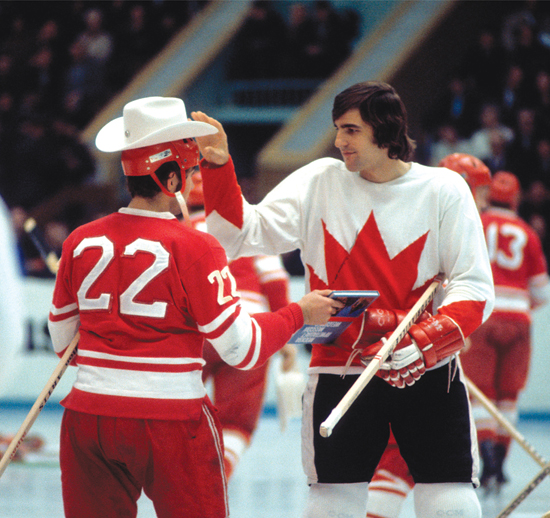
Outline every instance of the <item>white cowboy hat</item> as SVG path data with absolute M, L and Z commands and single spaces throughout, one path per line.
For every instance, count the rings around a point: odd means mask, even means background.
M 95 142 L 98 149 L 105 152 L 113 152 L 139 148 L 187 138 L 199 137 L 215 133 L 219 130 L 212 125 L 204 122 L 188 120 L 184 103 L 181 99 L 176 98 L 155 96 L 143 98 L 127 103 L 123 110 L 123 116 L 109 122 L 98 132 Z

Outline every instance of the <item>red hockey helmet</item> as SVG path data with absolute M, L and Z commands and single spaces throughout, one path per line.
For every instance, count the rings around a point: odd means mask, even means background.
M 186 179 L 185 171 L 199 164 L 200 154 L 197 143 L 192 139 L 185 139 L 153 145 L 150 146 L 122 151 L 121 161 L 125 176 L 143 176 L 150 175 L 160 188 L 162 192 L 169 196 L 175 196 L 166 189 L 158 179 L 155 172 L 164 162 L 176 161 L 180 167 L 181 173 L 182 186 L 181 191 L 185 189 Z
M 447 156 L 440 161 L 438 165 L 441 167 L 445 167 L 459 173 L 466 181 L 475 195 L 475 188 L 482 186 L 491 184 L 491 174 L 489 168 L 479 159 L 471 155 L 464 153 L 454 153 Z
M 519 200 L 519 196 L 521 192 L 521 187 L 518 178 L 512 173 L 504 171 L 500 171 L 495 173 L 490 186 L 489 193 L 489 200 L 492 202 L 502 203 L 514 208 L 516 207 Z
M 152 145 L 145 147 L 122 151 L 122 165 L 125 176 L 142 176 L 149 175 L 165 162 L 176 161 L 182 170 L 182 174 L 187 169 L 198 165 L 200 156 L 197 143 L 192 139 L 186 139 Z
M 203 189 L 202 176 L 200 172 L 197 172 L 191 177 L 193 185 L 188 197 L 187 201 L 188 207 L 200 207 L 204 206 L 204 193 Z

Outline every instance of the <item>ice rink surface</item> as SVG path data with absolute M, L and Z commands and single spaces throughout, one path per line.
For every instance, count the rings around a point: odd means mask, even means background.
M 283 433 L 279 421 L 275 416 L 264 415 L 261 420 L 250 447 L 246 452 L 230 481 L 230 505 L 232 518 L 300 518 L 305 505 L 307 488 L 301 466 L 300 451 L 300 419 L 292 419 Z M 59 444 L 58 438 L 62 411 L 58 403 L 48 403 L 36 421 L 29 435 L 38 434 L 45 439 L 46 445 L 42 454 L 31 457 L 24 463 L 11 462 L 0 480 L 0 518 L 54 518 L 63 516 L 59 466 L 57 457 Z M 541 469 L 538 465 L 515 441 L 505 468 L 510 482 L 503 487 L 500 496 L 487 498 L 479 491 L 485 518 L 495 518 L 529 483 Z M 546 477 L 510 516 L 517 518 L 540 518 L 550 510 L 550 477 Z M 538 419 L 521 419 L 517 429 L 542 457 L 550 460 L 550 421 Z M 24 408 L 0 407 L 1 433 L 15 433 L 23 422 L 29 409 Z M 155 518 L 155 513 L 152 504 L 145 496 L 139 502 L 139 518 Z M 400 518 L 414 518 L 412 498 L 408 498 Z

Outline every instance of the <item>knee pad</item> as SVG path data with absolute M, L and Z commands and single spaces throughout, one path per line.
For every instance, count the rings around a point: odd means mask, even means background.
M 436 483 L 432 484 L 416 484 L 414 490 L 415 515 L 424 518 L 439 518 L 443 517 L 468 518 L 481 518 L 481 509 L 480 504 L 472 484 L 468 483 Z
M 310 485 L 304 518 L 365 518 L 366 514 L 366 507 L 368 483 L 332 484 L 317 484 Z

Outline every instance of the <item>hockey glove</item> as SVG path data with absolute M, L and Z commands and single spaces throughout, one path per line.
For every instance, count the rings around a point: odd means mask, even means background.
M 368 354 L 365 349 L 369 346 L 377 342 L 389 332 L 393 331 L 401 322 L 407 313 L 405 310 L 367 309 L 363 314 L 362 331 L 359 337 L 354 344 L 352 348 L 361 350 L 363 354 Z M 379 346 L 373 354 L 374 355 L 379 350 Z
M 382 365 L 377 374 L 393 386 L 400 388 L 413 385 L 424 373 L 426 369 L 432 367 L 445 358 L 453 355 L 464 347 L 464 338 L 460 329 L 452 319 L 444 315 L 435 315 L 412 325 L 407 334 L 397 345 L 392 354 Z M 384 343 L 381 341 L 368 348 L 371 354 L 362 356 L 363 363 L 367 364 L 372 359 L 372 351 L 378 351 Z

